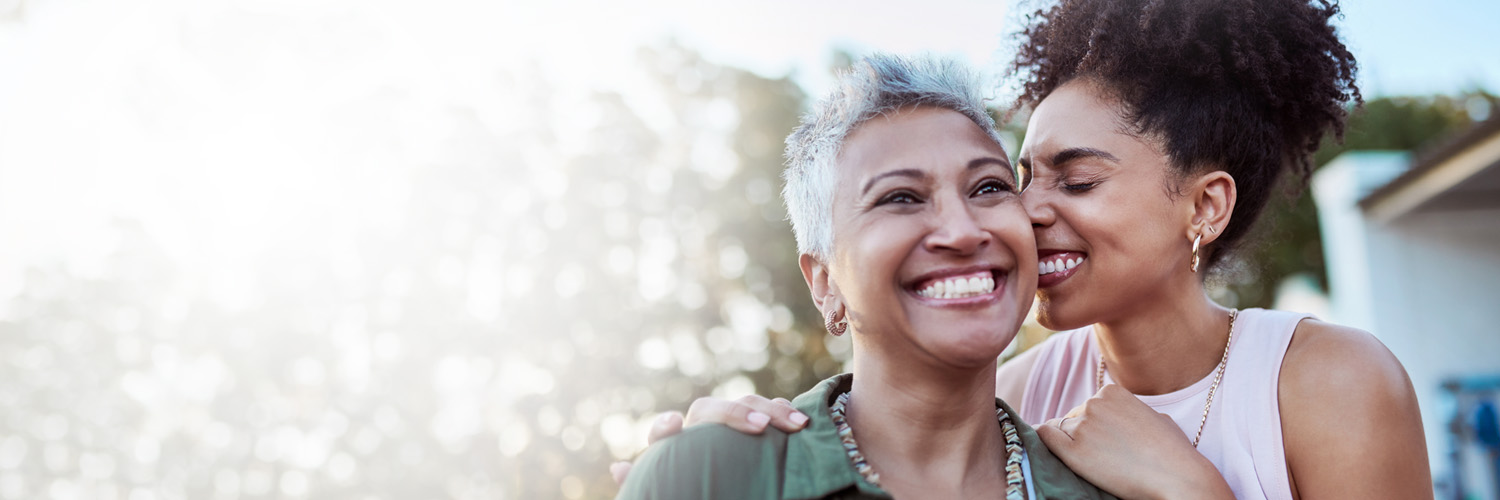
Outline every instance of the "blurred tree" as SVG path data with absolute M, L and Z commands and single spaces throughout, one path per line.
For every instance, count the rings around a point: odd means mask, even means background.
M 848 339 L 829 340 L 808 297 L 779 196 L 782 140 L 797 123 L 805 96 L 793 82 L 710 63 L 692 51 L 671 44 L 640 51 L 636 70 L 605 92 L 555 84 L 540 68 L 499 70 L 480 102 L 438 99 L 389 85 L 330 109 L 325 148 L 366 178 L 340 178 L 330 186 L 378 189 L 379 215 L 344 209 L 333 192 L 241 261 L 195 268 L 156 243 L 151 225 L 122 220 L 114 232 L 120 244 L 96 272 L 67 262 L 32 266 L 15 296 L 0 302 L 0 397 L 10 411 L 0 417 L 0 497 L 309 498 L 609 498 L 616 492 L 606 466 L 644 447 L 644 423 L 661 410 L 684 408 L 699 395 L 751 393 L 789 397 L 839 370 Z M 219 228 L 223 221 L 207 220 L 189 229 Z
M 797 123 L 805 97 L 789 78 L 770 79 L 708 62 L 690 50 L 671 44 L 639 51 L 639 67 L 648 85 L 629 94 L 597 93 L 569 110 L 588 112 L 584 134 L 555 146 L 538 147 L 563 154 L 561 175 L 546 174 L 566 182 L 555 202 L 532 200 L 529 212 L 540 217 L 522 224 L 534 229 L 508 232 L 546 238 L 543 251 L 518 257 L 543 285 L 532 293 L 505 299 L 506 327 L 540 333 L 551 342 L 526 341 L 515 347 L 532 348 L 523 358 L 547 360 L 561 350 L 571 353 L 565 360 L 543 366 L 554 374 L 555 387 L 516 401 L 523 425 L 540 434 L 515 461 L 502 462 L 520 498 L 552 498 L 577 495 L 596 499 L 612 495 L 616 488 L 606 474 L 607 463 L 638 451 L 641 426 L 617 424 L 645 420 L 664 410 L 684 409 L 697 396 L 751 393 L 790 397 L 839 370 L 837 343 L 824 343 L 820 317 L 811 304 L 796 261 L 795 244 L 779 196 L 783 138 Z

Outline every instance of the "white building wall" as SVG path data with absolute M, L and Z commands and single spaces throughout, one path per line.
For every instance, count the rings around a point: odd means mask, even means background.
M 1448 440 L 1445 430 L 1450 411 L 1439 383 L 1448 377 L 1500 373 L 1500 258 L 1500 209 L 1405 214 L 1385 225 L 1366 221 L 1356 204 L 1372 184 L 1377 186 L 1394 177 L 1391 172 L 1396 157 L 1385 154 L 1354 153 L 1340 158 L 1320 171 L 1314 180 L 1330 283 L 1331 321 L 1366 329 L 1378 337 L 1404 364 L 1419 398 L 1435 480 L 1448 475 Z

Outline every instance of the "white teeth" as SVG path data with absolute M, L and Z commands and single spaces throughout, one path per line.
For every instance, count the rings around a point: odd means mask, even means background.
M 1083 257 L 1065 259 L 1039 262 L 1038 267 L 1039 275 L 1049 274 L 1073 269 L 1084 261 Z
M 917 292 L 920 296 L 932 298 L 947 299 L 960 298 L 991 293 L 995 288 L 995 280 L 990 276 L 980 277 L 976 276 L 968 278 L 955 278 L 936 282 Z

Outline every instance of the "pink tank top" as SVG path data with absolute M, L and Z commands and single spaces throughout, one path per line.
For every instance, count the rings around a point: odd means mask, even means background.
M 1291 499 L 1279 412 L 1278 385 L 1280 367 L 1296 326 L 1307 314 L 1259 309 L 1241 310 L 1234 326 L 1234 335 L 1223 378 L 1215 396 L 1198 450 L 1218 468 L 1237 498 Z M 1091 326 L 1055 334 L 1037 347 L 1039 356 L 1030 374 L 1019 410 L 1024 421 L 1036 423 L 1063 416 L 1097 392 L 1096 373 L 1100 355 Z M 1208 376 L 1181 390 L 1169 394 L 1137 397 L 1157 411 L 1169 415 L 1190 439 L 1197 432 L 1214 374 Z M 1105 384 L 1114 382 L 1106 371 Z

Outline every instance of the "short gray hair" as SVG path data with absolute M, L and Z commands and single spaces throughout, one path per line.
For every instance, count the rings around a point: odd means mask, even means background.
M 859 61 L 838 77 L 834 90 L 802 117 L 800 126 L 785 140 L 787 165 L 783 175 L 785 183 L 782 193 L 800 252 L 822 259 L 830 258 L 832 250 L 832 214 L 835 179 L 833 168 L 844 141 L 855 129 L 872 118 L 908 107 L 925 106 L 949 109 L 963 114 L 975 123 L 998 145 L 1003 145 L 992 117 L 988 114 L 976 73 L 967 66 L 955 60 L 926 55 L 908 57 L 888 54 L 874 54 Z

